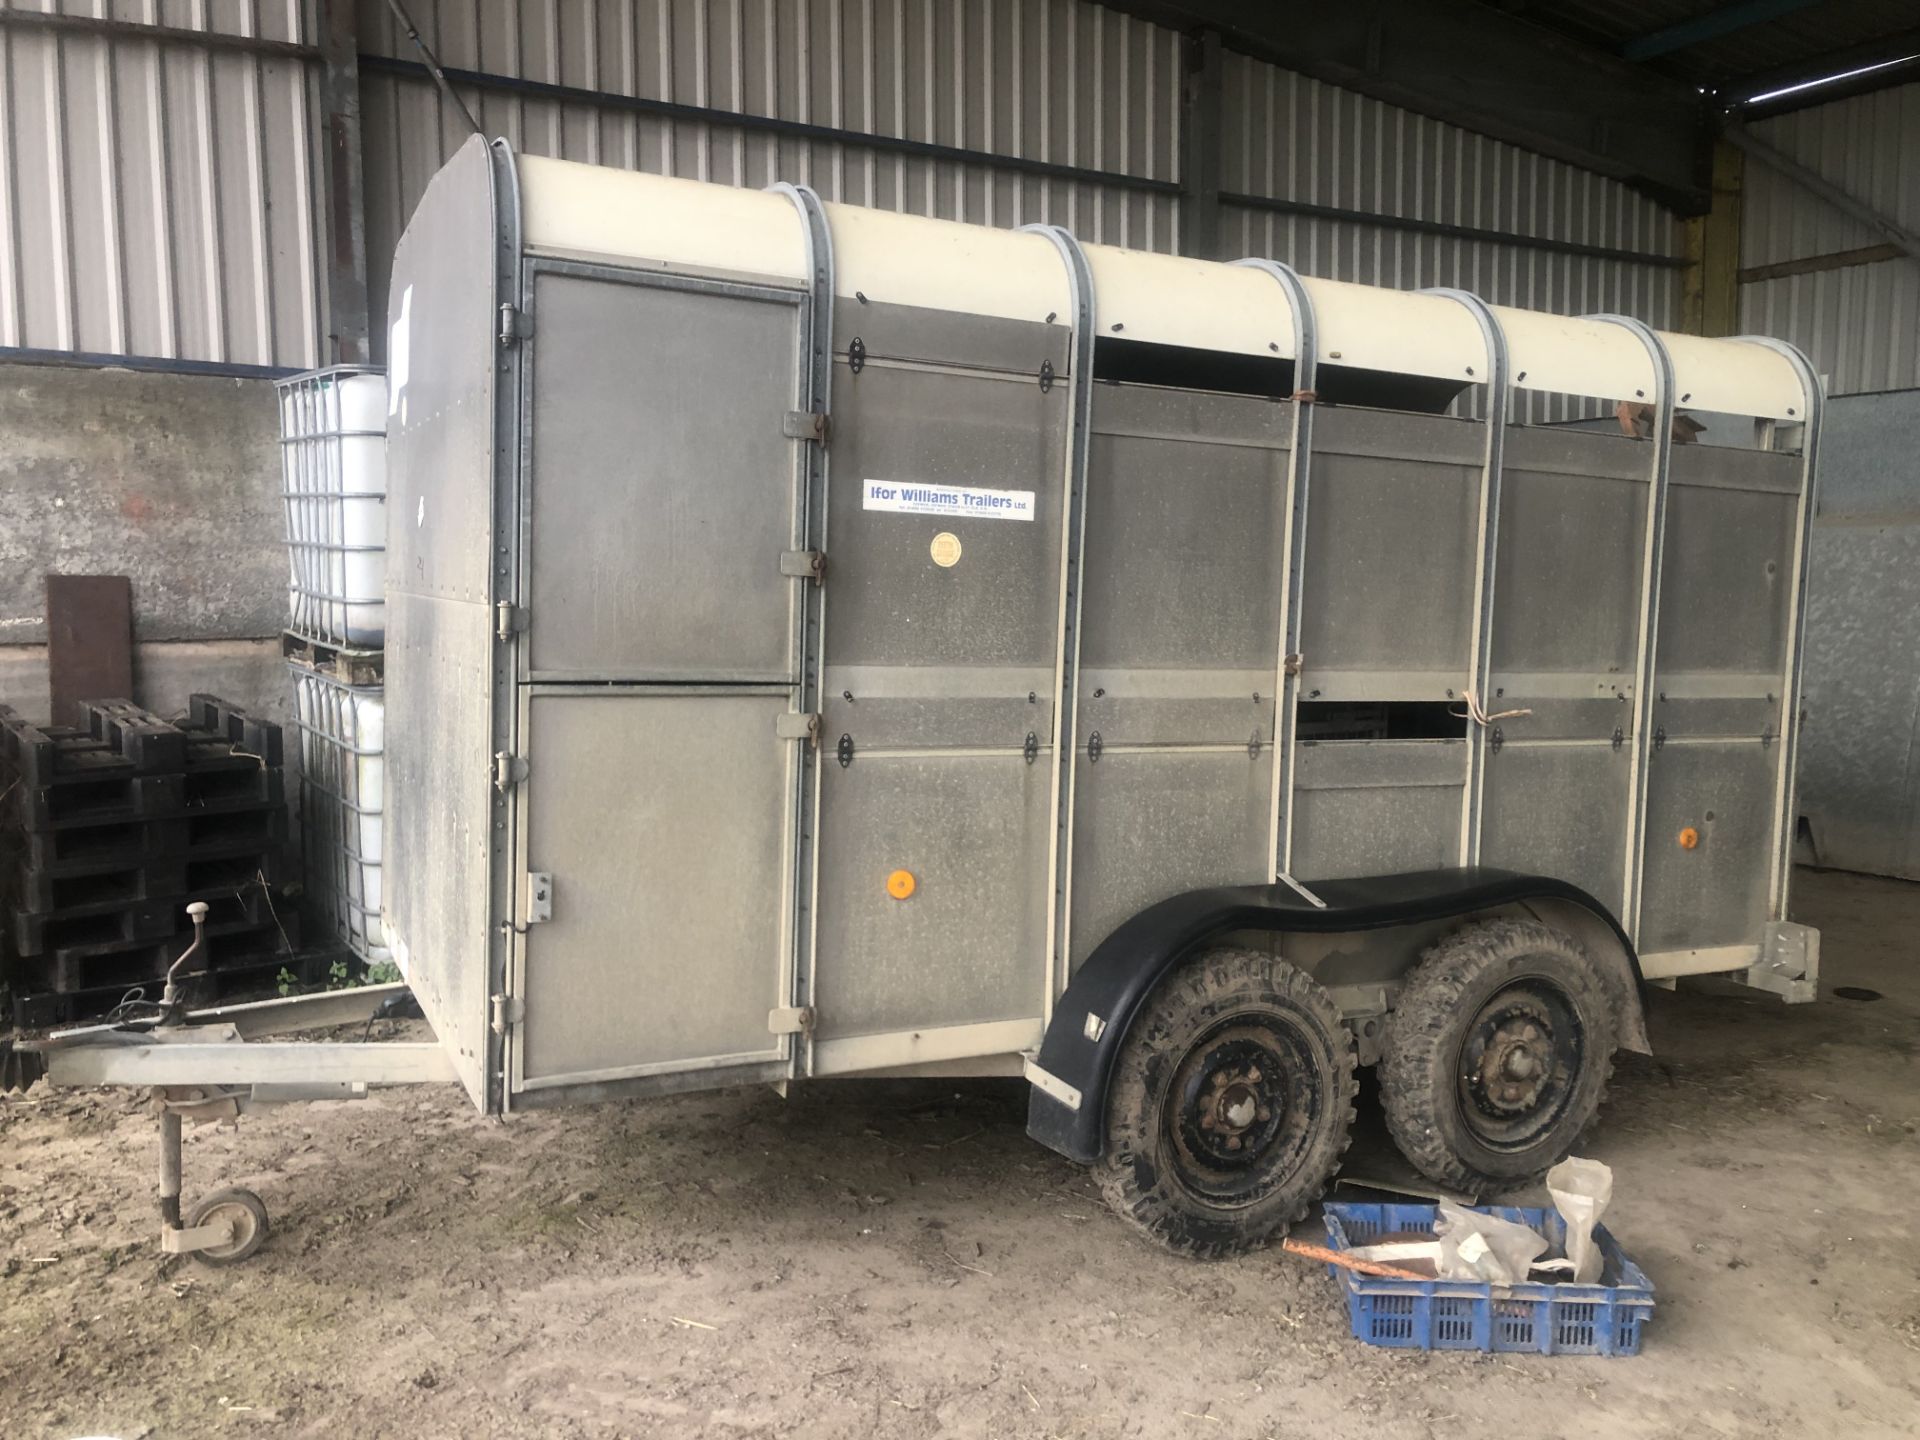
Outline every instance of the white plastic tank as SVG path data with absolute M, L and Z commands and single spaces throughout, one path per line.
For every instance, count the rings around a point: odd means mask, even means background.
M 382 813 L 384 806 L 384 696 L 381 688 L 350 686 L 296 664 L 290 667 L 296 690 L 296 715 L 301 737 L 302 795 L 302 832 L 309 892 L 337 936 L 362 958 L 375 963 L 391 958 L 380 933 L 379 916 L 382 898 Z
M 288 628 L 305 639 L 344 648 L 377 649 L 384 645 L 386 380 L 383 372 L 367 367 L 338 366 L 311 372 L 279 382 L 284 492 L 290 567 Z

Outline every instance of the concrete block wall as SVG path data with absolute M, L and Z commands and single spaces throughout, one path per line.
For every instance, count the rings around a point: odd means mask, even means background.
M 289 692 L 277 641 L 287 610 L 275 392 L 270 381 L 75 367 L 0 364 L 0 699 L 34 720 L 49 719 L 44 580 L 45 573 L 126 574 L 132 581 L 135 639 L 135 701 L 166 715 L 179 712 L 191 691 L 207 690 L 289 724 Z

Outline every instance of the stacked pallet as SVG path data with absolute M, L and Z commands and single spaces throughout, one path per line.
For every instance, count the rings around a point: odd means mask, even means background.
M 194 695 L 184 721 L 170 722 L 124 700 L 84 704 L 85 727 L 36 726 L 0 705 L 0 828 L 5 832 L 5 917 L 16 1025 L 33 1028 L 98 1014 L 139 986 L 157 999 L 159 980 L 193 939 L 185 908 L 194 899 L 208 903 L 206 952 L 193 965 L 203 993 L 272 974 L 291 961 L 297 938 L 288 905 L 275 903 L 286 836 L 282 730 L 212 696 Z

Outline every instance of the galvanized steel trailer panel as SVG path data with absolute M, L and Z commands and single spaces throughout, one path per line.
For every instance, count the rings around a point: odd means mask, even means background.
M 993 1071 L 1038 1043 L 1070 973 L 1127 916 L 1184 889 L 1494 863 L 1577 882 L 1624 921 L 1654 975 L 1759 964 L 1784 917 L 1804 557 L 1818 391 L 1803 361 L 1768 346 L 1659 336 L 1632 321 L 1524 315 L 1450 291 L 1409 295 L 1304 278 L 1268 260 L 1225 266 L 821 204 L 803 189 L 758 194 L 517 157 L 472 142 L 434 183 L 396 259 L 393 594 L 389 932 L 470 1093 L 486 1108 L 929 1065 Z M 1651 436 L 1507 424 L 1516 388 L 1648 406 Z M 1741 447 L 1672 444 L 1672 416 L 1697 402 L 1744 417 Z M 1475 419 L 1436 413 L 1471 389 Z

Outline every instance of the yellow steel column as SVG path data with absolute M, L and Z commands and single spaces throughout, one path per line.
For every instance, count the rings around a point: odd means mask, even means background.
M 1733 145 L 1717 140 L 1714 144 L 1711 210 L 1686 222 L 1686 268 L 1683 293 L 1683 328 L 1690 333 L 1708 336 L 1727 336 L 1739 331 L 1739 288 L 1741 216 L 1745 155 Z

